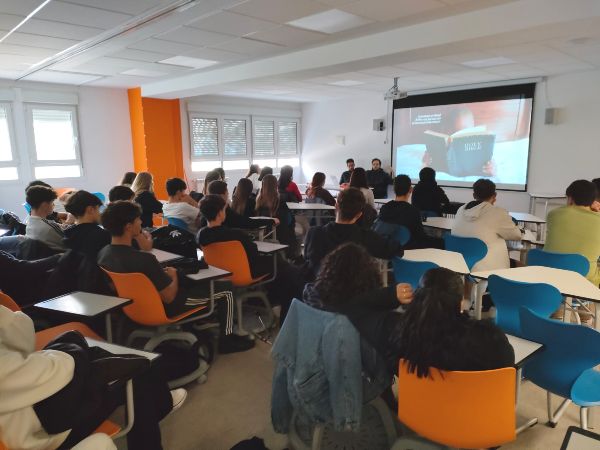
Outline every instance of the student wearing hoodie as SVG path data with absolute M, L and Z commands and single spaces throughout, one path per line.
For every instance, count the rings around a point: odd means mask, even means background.
M 424 167 L 419 173 L 419 181 L 414 187 L 412 195 L 412 203 L 416 208 L 420 210 L 421 214 L 430 217 L 441 217 L 444 206 L 449 205 L 449 200 L 442 188 L 438 186 L 435 178 L 436 174 L 435 170 L 429 167 Z
M 505 209 L 495 206 L 497 196 L 495 183 L 487 179 L 478 179 L 473 186 L 473 194 L 474 200 L 464 205 L 457 211 L 455 223 L 451 231 L 453 235 L 465 237 L 474 237 L 484 241 L 488 249 L 487 255 L 473 267 L 473 271 L 500 269 L 511 267 L 506 240 L 520 241 L 522 237 L 521 231 Z

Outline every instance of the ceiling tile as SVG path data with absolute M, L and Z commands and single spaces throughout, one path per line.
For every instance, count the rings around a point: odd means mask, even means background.
M 430 59 L 432 60 L 426 60 L 414 61 L 397 65 L 401 69 L 411 70 L 421 72 L 437 74 L 456 71 L 461 70 L 460 66 L 445 62 L 445 61 Z
M 100 1 L 96 0 L 62 0 L 62 2 L 85 6 L 100 8 L 106 10 L 125 14 L 138 15 L 160 4 L 165 2 L 161 0 L 104 0 Z
M 249 56 L 253 56 L 262 55 L 270 52 L 283 50 L 285 47 L 245 38 L 239 38 L 214 46 L 214 48 L 238 53 Z
M 19 30 L 20 32 L 39 35 L 61 38 L 83 40 L 90 38 L 104 31 L 100 28 L 88 27 L 57 22 L 32 18 L 23 25 Z
M 9 44 L 5 42 L 0 43 L 0 54 L 24 55 L 27 56 L 36 57 L 40 59 L 44 59 L 55 54 L 56 51 L 49 49 L 45 49 L 37 47 L 17 45 Z
M 43 70 L 30 75 L 24 78 L 26 81 L 35 81 L 66 84 L 76 85 L 80 85 L 84 83 L 100 79 L 102 77 L 93 75 L 64 72 L 49 70 Z
M 169 54 L 165 53 L 150 52 L 146 51 L 131 49 L 124 49 L 108 55 L 106 55 L 111 57 L 118 58 L 140 61 L 149 62 L 154 62 L 162 60 L 174 55 L 173 53 Z
M 108 77 L 102 78 L 98 80 L 87 83 L 86 82 L 86 86 L 106 87 L 115 88 L 131 88 L 139 86 L 145 82 L 150 81 L 155 81 L 155 79 L 141 77 L 121 75 L 122 76 Z
M 485 69 L 485 71 L 495 74 L 499 74 L 504 75 L 510 78 L 531 77 L 544 75 L 544 71 L 540 69 L 531 67 L 523 64 L 509 64 Z
M 17 25 L 24 19 L 24 16 L 13 15 L 9 14 L 0 14 L 0 30 L 9 31 L 13 29 Z M 0 37 L 4 34 L 0 32 Z
M 280 27 L 266 31 L 255 33 L 250 36 L 253 39 L 291 47 L 297 47 L 318 42 L 327 39 L 327 35 L 319 33 L 288 26 L 280 26 Z
M 318 13 L 288 22 L 288 24 L 299 28 L 320 32 L 331 34 L 356 28 L 369 24 L 371 20 L 365 18 L 339 9 L 332 9 Z
M 13 14 L 22 16 L 26 16 L 38 7 L 45 0 L 2 0 L 0 7 L 3 14 Z
M 37 13 L 35 17 L 42 20 L 48 20 L 60 22 L 73 23 L 84 26 L 109 29 L 121 24 L 132 18 L 131 15 L 113 12 L 91 7 L 81 6 L 54 0 L 49 3 Z
M 336 7 L 344 5 L 358 1 L 356 0 L 316 0 L 320 3 L 327 5 L 327 6 Z
M 329 7 L 312 0 L 249 0 L 231 9 L 232 11 L 249 16 L 280 23 L 282 24 L 291 21 L 323 11 L 330 9 Z
M 225 11 L 188 23 L 187 26 L 193 27 L 209 31 L 218 32 L 241 37 L 248 34 L 268 30 L 277 27 L 277 24 L 256 18 L 234 13 L 229 11 Z
M 419 72 L 398 68 L 400 67 L 388 66 L 378 67 L 369 69 L 359 70 L 359 72 L 378 76 L 392 78 L 396 77 L 409 76 L 414 76 L 419 74 Z
M 18 55 L 2 53 L 0 51 L 0 68 L 4 69 L 13 70 L 23 70 L 27 69 L 32 65 L 39 61 L 38 57 L 22 55 Z
M 217 61 L 222 62 L 238 59 L 244 58 L 244 55 L 228 51 L 210 48 L 200 48 L 186 53 L 182 56 L 186 56 L 204 59 Z
M 177 54 L 181 55 L 196 50 L 201 47 L 199 46 L 181 43 L 177 43 L 154 38 L 149 38 L 129 45 L 128 48 L 160 53 L 173 54 Z
M 70 47 L 78 43 L 80 41 L 75 40 L 36 35 L 18 32 L 14 32 L 3 42 L 8 44 L 32 46 L 47 49 L 52 49 L 58 51 L 60 51 Z
M 436 0 L 359 0 L 359 1 L 346 5 L 340 7 L 342 10 L 378 21 L 388 21 L 406 17 L 422 13 L 447 6 Z
M 193 27 L 182 26 L 176 29 L 156 36 L 156 38 L 169 41 L 187 44 L 190 43 L 201 47 L 206 46 L 210 46 L 234 39 L 232 36 L 224 34 L 201 30 Z

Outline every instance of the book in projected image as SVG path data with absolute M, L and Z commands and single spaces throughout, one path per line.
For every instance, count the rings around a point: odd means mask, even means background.
M 495 140 L 495 135 L 486 131 L 485 127 L 474 127 L 461 130 L 449 135 L 429 130 L 425 131 L 426 146 L 431 159 L 431 168 L 459 177 L 485 175 L 482 168 L 492 159 Z

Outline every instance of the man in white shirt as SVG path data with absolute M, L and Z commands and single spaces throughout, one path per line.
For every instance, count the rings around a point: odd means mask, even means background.
M 195 234 L 198 230 L 200 223 L 200 212 L 198 208 L 198 203 L 193 200 L 185 191 L 187 188 L 185 181 L 179 178 L 169 178 L 166 183 L 166 188 L 169 198 L 168 203 L 163 205 L 163 214 L 165 218 L 173 217 L 184 221 L 187 226 L 188 231 Z
M 56 193 L 53 189 L 43 186 L 31 186 L 26 193 L 26 201 L 31 207 L 31 213 L 26 226 L 26 237 L 41 241 L 51 249 L 59 252 L 67 250 L 63 241 L 64 236 L 63 230 L 59 224 L 45 218 L 53 213 L 54 205 L 54 201 L 57 197 Z

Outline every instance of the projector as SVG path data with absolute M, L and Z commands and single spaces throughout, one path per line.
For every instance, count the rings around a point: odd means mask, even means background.
M 397 100 L 402 99 L 408 97 L 408 93 L 404 91 L 400 91 L 398 87 L 398 79 L 396 76 L 394 79 L 394 84 L 384 95 L 384 100 L 388 101 L 393 100 Z

